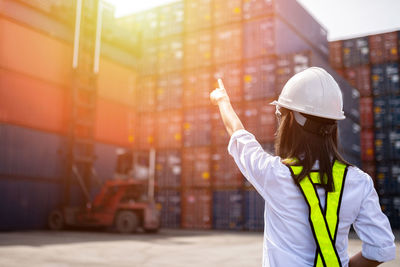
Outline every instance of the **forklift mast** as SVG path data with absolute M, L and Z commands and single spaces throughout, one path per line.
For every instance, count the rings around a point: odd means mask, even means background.
M 84 203 L 73 203 L 81 205 L 85 204 L 90 206 L 90 195 L 89 195 L 93 173 L 93 165 L 95 160 L 94 143 L 97 90 L 97 77 L 99 66 L 100 45 L 101 33 L 101 3 L 97 0 L 76 0 L 76 11 L 75 28 L 73 52 L 72 73 L 70 97 L 70 109 L 68 143 L 66 174 L 64 182 L 64 206 L 68 206 L 72 204 L 72 190 L 77 187 L 82 191 L 85 197 Z

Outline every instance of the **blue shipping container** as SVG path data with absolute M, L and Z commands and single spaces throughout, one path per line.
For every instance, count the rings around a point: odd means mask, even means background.
M 349 118 L 347 118 L 338 122 L 339 132 L 339 142 L 340 146 L 349 157 L 351 155 L 355 158 L 351 158 L 352 162 L 357 159 L 361 159 L 361 153 L 360 134 L 361 128 L 359 124 L 354 122 Z
M 391 150 L 388 129 L 376 129 L 375 132 L 375 157 L 376 161 L 386 161 L 391 159 Z
M 377 96 L 373 98 L 374 110 L 374 124 L 375 128 L 383 128 L 388 127 L 389 123 L 388 119 L 390 118 L 389 111 L 390 111 L 389 107 L 388 98 L 385 96 Z M 395 104 L 395 102 L 392 103 Z
M 350 39 L 343 41 L 343 65 L 346 67 L 350 67 L 362 65 L 369 64 L 369 48 L 368 37 L 362 37 L 358 38 Z
M 213 229 L 232 230 L 240 230 L 243 228 L 242 213 L 243 195 L 240 190 L 228 190 L 224 191 L 213 191 Z
M 40 182 L 31 180 L 14 180 L 0 178 L 0 231 L 21 230 L 45 229 L 47 225 L 47 218 L 50 212 L 60 203 L 62 195 L 61 192 L 61 183 Z
M 59 135 L 47 133 L 22 127 L 5 124 L 0 124 L 0 175 L 23 176 L 42 178 L 60 179 L 64 175 L 64 170 L 66 146 L 66 139 Z
M 371 71 L 372 89 L 374 96 L 387 95 L 398 95 L 400 92 L 400 84 L 399 77 L 400 79 L 399 67 L 399 63 L 387 63 L 383 64 L 379 64 L 371 66 Z
M 156 193 L 156 202 L 160 205 L 161 211 L 161 227 L 170 228 L 180 228 L 181 222 L 181 195 L 179 191 L 169 190 L 161 190 Z
M 244 213 L 243 212 L 244 222 L 244 229 L 249 230 L 258 231 L 262 231 L 264 228 L 264 217 L 265 201 L 257 191 L 250 190 L 252 191 L 244 191 L 244 203 L 243 207 Z

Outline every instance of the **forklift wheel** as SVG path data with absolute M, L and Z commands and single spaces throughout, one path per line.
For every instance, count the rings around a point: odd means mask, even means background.
M 48 218 L 48 225 L 51 230 L 62 230 L 64 227 L 64 217 L 62 211 L 58 210 L 55 210 L 51 212 Z
M 139 220 L 137 216 L 134 212 L 130 211 L 121 211 L 117 214 L 116 218 L 115 223 L 116 230 L 120 233 L 129 233 L 136 232 L 137 229 L 139 225 Z

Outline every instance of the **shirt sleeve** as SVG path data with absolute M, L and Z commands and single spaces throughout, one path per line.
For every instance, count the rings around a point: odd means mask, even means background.
M 228 152 L 234 159 L 239 169 L 246 178 L 255 188 L 266 201 L 268 197 L 266 189 L 269 184 L 269 180 L 274 178 L 273 169 L 277 169 L 286 167 L 281 162 L 280 157 L 273 156 L 265 151 L 255 138 L 254 135 L 243 129 L 236 131 L 232 134 L 228 147 Z
M 394 240 L 394 236 L 392 232 L 390 224 L 387 217 L 381 210 L 378 196 L 374 187 L 372 179 L 368 176 L 367 183 L 365 187 L 363 199 L 359 213 L 353 225 L 353 226 L 362 242 L 362 253 L 363 257 L 380 262 L 390 261 L 395 259 L 396 251 Z

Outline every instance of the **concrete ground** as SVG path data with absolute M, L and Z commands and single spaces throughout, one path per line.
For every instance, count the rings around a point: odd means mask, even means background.
M 0 267 L 38 266 L 42 267 L 63 266 L 135 266 L 146 267 L 153 266 L 172 267 L 189 266 L 194 267 L 201 266 L 212 267 L 216 266 L 243 267 L 261 266 L 262 252 L 262 233 L 244 232 L 200 231 L 175 230 L 163 230 L 156 234 L 142 234 L 122 235 L 117 233 L 72 231 L 58 232 L 43 231 L 25 232 L 6 232 L 0 233 Z M 361 242 L 352 233 L 349 242 L 349 254 L 352 255 L 361 249 Z M 388 267 L 400 266 L 400 242 L 397 242 L 397 260 L 381 265 Z M 398 238 L 399 233 L 395 233 Z

